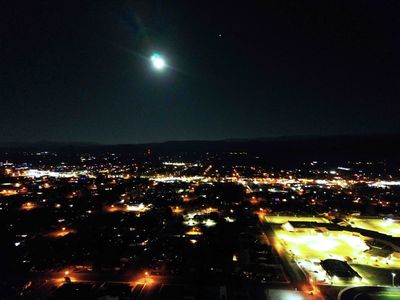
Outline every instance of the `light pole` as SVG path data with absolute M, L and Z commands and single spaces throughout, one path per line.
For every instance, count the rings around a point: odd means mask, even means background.
M 392 276 L 392 284 L 393 288 L 395 285 L 394 284 L 394 280 L 396 275 L 397 274 L 392 272 L 391 274 Z

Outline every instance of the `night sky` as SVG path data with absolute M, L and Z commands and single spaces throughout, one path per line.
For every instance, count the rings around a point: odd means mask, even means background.
M 400 2 L 396 0 L 295 1 L 179 1 L 157 0 L 27 1 L 3 1 L 0 5 L 0 141 L 83 141 L 103 143 L 135 143 L 180 140 L 268 137 L 277 136 L 362 134 L 400 132 Z M 165 57 L 169 67 L 160 72 L 153 69 L 148 59 L 154 51 Z

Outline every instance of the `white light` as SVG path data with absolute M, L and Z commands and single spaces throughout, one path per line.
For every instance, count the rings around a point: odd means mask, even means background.
M 204 226 L 210 227 L 216 225 L 216 222 L 210 219 L 207 219 L 204 224 L 206 225 Z
M 154 68 L 158 70 L 161 70 L 165 68 L 166 66 L 165 60 L 158 54 L 156 53 L 151 56 L 151 60 Z

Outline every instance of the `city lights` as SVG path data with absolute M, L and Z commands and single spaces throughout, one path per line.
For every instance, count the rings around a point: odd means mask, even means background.
M 150 287 L 162 282 L 164 276 L 174 278 L 174 272 L 183 272 L 180 265 L 188 269 L 194 268 L 186 255 L 193 255 L 212 273 L 227 272 L 213 260 L 202 261 L 203 256 L 211 255 L 219 239 L 228 239 L 228 256 L 224 258 L 238 277 L 255 283 L 289 283 L 285 272 L 301 272 L 306 278 L 307 283 L 300 286 L 301 293 L 318 295 L 323 293 L 323 286 L 333 285 L 337 287 L 379 285 L 394 286 L 400 266 L 400 251 L 391 246 L 390 238 L 400 236 L 400 221 L 395 214 L 364 216 L 354 212 L 364 199 L 358 185 L 369 187 L 372 204 L 389 210 L 392 201 L 384 198 L 397 185 L 372 185 L 379 180 L 373 177 L 364 177 L 360 180 L 353 177 L 344 178 L 340 172 L 327 169 L 322 177 L 319 172 L 311 178 L 304 178 L 286 170 L 276 171 L 273 175 L 256 166 L 228 169 L 222 174 L 222 167 L 210 167 L 209 162 L 183 162 L 168 157 L 163 163 L 151 164 L 139 172 L 129 164 L 118 163 L 87 167 L 66 164 L 20 170 L 8 165 L 7 178 L 14 178 L 2 185 L 4 189 L 14 191 L 12 195 L 20 197 L 16 211 L 28 216 L 52 209 L 57 216 L 52 224 L 34 235 L 28 228 L 16 235 L 11 245 L 22 254 L 30 244 L 30 240 L 41 239 L 50 244 L 60 244 L 68 267 L 67 271 L 49 271 L 49 278 L 56 278 L 57 284 L 70 284 L 79 283 L 102 274 L 85 260 L 79 264 L 69 258 L 70 253 L 80 259 L 81 248 L 77 248 L 82 235 L 93 234 L 113 247 L 135 250 L 121 253 L 117 259 L 108 261 L 116 275 L 127 267 L 137 273 L 121 280 L 128 280 L 134 286 Z M 352 272 L 347 278 L 323 266 L 323 262 L 330 260 L 345 264 Z M 336 197 L 351 207 L 348 213 L 337 213 L 329 197 Z M 146 271 L 136 269 L 134 261 L 146 255 L 153 259 L 144 265 Z M 10 200 L 0 203 L 1 211 L 10 209 Z M 87 233 L 86 220 L 95 220 L 96 224 Z M 86 244 L 85 253 L 92 255 L 98 250 Z M 22 264 L 28 265 L 35 259 L 28 256 L 22 258 Z M 231 189 L 229 196 L 223 194 L 225 189 Z M 281 260 L 290 262 L 288 266 L 282 265 Z M 379 233 L 381 241 L 375 238 L 374 233 Z M 104 161 L 112 161 L 113 153 Z M 325 205 L 331 207 L 330 211 L 324 210 Z M 9 224 L 11 231 L 15 224 Z M 321 213 L 315 213 L 316 207 Z
M 103 1 L 9 1 L 1 7 L 1 100 L 2 112 L 0 136 L 0 299 L 96 299 L 319 300 L 400 299 L 400 103 L 399 99 L 400 5 L 395 1 L 244 1 Z

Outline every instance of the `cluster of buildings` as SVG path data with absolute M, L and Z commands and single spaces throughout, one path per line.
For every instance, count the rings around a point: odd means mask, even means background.
M 395 276 L 400 269 L 400 221 L 396 217 L 400 200 L 398 174 L 384 172 L 381 167 L 352 163 L 336 166 L 315 162 L 291 169 L 280 169 L 250 164 L 226 164 L 218 160 L 202 158 L 183 161 L 173 157 L 165 157 L 140 159 L 121 157 L 113 153 L 100 155 L 86 154 L 67 158 L 48 153 L 40 153 L 40 160 L 15 162 L 7 161 L 0 164 L 0 219 L 4 248 L 3 256 L 8 257 L 4 270 L 11 283 L 7 288 L 10 295 L 17 293 L 27 299 L 52 297 L 73 292 L 71 285 L 77 284 L 77 290 L 102 297 L 109 292 L 108 285 L 114 284 L 112 295 L 119 294 L 121 299 L 140 299 L 142 294 L 151 293 L 155 298 L 177 293 L 176 287 L 189 287 L 181 297 L 218 299 L 247 297 L 256 291 L 252 286 L 267 289 L 298 290 L 305 297 L 330 297 L 325 288 L 358 285 L 398 285 Z M 53 295 L 54 287 L 59 288 Z

